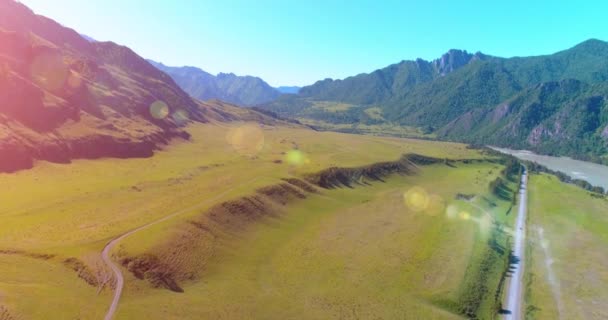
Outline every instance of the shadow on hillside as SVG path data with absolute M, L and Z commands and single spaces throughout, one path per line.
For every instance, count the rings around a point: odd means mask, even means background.
M 492 250 L 501 255 L 503 255 L 505 252 L 505 247 L 498 243 L 498 241 L 494 237 L 489 241 L 489 245 Z
M 509 201 L 512 199 L 512 194 L 513 190 L 507 186 L 501 184 L 501 185 L 496 188 L 495 193 L 498 198 L 502 200 Z
M 496 207 L 497 206 L 496 202 L 493 201 L 485 196 L 482 196 L 482 199 L 492 208 Z

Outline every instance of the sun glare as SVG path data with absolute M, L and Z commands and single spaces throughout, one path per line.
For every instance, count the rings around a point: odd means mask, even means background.
M 150 113 L 153 118 L 158 119 L 162 119 L 166 118 L 169 114 L 170 110 L 169 111 L 169 107 L 164 101 L 158 100 L 152 103 L 149 108 Z
M 258 124 L 246 124 L 230 130 L 226 137 L 227 141 L 236 152 L 242 155 L 251 156 L 257 155 L 264 147 L 265 141 L 264 133 Z
M 37 55 L 33 60 L 30 66 L 30 73 L 32 78 L 36 83 L 38 85 L 45 90 L 54 91 L 61 89 L 68 78 L 69 70 L 63 60 L 61 54 L 52 52 L 44 52 Z
M 428 208 L 430 200 L 429 196 L 425 189 L 418 187 L 413 187 L 407 191 L 404 195 L 404 200 L 407 207 L 411 210 L 418 212 L 422 211 Z

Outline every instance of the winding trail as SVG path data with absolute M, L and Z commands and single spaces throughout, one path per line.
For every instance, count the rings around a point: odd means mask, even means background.
M 121 296 L 124 286 L 124 278 L 120 266 L 111 260 L 111 253 L 114 248 L 120 241 L 133 234 L 149 227 L 168 220 L 179 215 L 193 210 L 218 199 L 237 188 L 252 184 L 252 183 L 261 178 L 254 178 L 237 186 L 230 188 L 213 197 L 186 208 L 179 210 L 159 219 L 143 225 L 127 232 L 109 241 L 103 249 L 101 253 L 101 257 L 104 262 L 112 271 L 116 280 L 115 285 L 115 290 L 112 302 L 103 320 L 111 320 L 115 315 Z
M 518 216 L 517 216 L 515 233 L 514 235 L 515 241 L 513 249 L 511 265 L 514 269 L 508 282 L 508 292 L 505 303 L 506 307 L 504 319 L 509 320 L 517 320 L 522 319 L 522 301 L 523 273 L 524 266 L 525 234 L 526 230 L 525 226 L 527 209 L 527 171 L 525 168 L 521 178 L 520 198 Z

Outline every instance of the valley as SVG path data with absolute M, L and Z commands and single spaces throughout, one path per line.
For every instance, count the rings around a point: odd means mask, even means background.
M 483 230 L 474 222 L 446 217 L 445 204 L 454 205 L 455 189 L 434 188 L 430 181 L 441 182 L 440 176 L 449 175 L 449 179 L 461 179 L 461 188 L 474 192 L 485 192 L 484 180 L 491 166 L 471 165 L 451 174 L 449 167 L 425 169 L 419 177 L 395 177 L 368 186 L 326 191 L 290 206 L 285 214 L 264 219 L 248 230 L 221 244 L 202 276 L 204 280 L 184 287 L 185 294 L 176 296 L 168 291 L 143 292 L 125 298 L 123 317 L 147 314 L 154 318 L 156 308 L 161 304 L 164 317 L 188 318 L 202 313 L 208 317 L 281 319 L 298 317 L 312 319 L 373 317 L 426 317 L 432 319 L 460 318 L 458 310 L 444 309 L 432 304 L 440 300 L 464 308 L 461 296 L 474 289 L 475 276 L 464 276 L 467 267 L 475 268 L 477 258 L 486 253 L 483 240 L 492 230 Z M 403 204 L 403 193 L 414 187 L 423 188 L 433 193 L 433 203 L 420 212 L 412 212 Z M 494 301 L 488 298 L 476 313 L 490 315 Z M 458 203 L 461 210 L 471 210 L 472 219 L 482 215 L 466 204 Z M 469 175 L 480 177 L 480 184 L 475 188 L 470 188 Z M 496 290 L 499 277 L 488 285 L 488 291 Z M 171 297 L 180 300 L 178 308 Z M 499 274 L 500 268 L 497 264 L 495 272 Z
M 152 319 L 161 311 L 168 317 L 212 315 L 269 317 L 272 312 L 279 318 L 299 310 L 304 302 L 325 305 L 309 318 L 317 318 L 341 313 L 355 315 L 382 301 L 392 301 L 387 316 L 432 311 L 438 319 L 458 317 L 467 303 L 462 296 L 477 286 L 474 272 L 465 277 L 457 275 L 487 259 L 490 250 L 483 239 L 493 234 L 472 221 L 481 215 L 477 208 L 456 199 L 457 192 L 485 195 L 488 183 L 500 172 L 500 165 L 486 162 L 481 154 L 458 144 L 401 139 L 316 132 L 296 127 L 270 126 L 260 127 L 238 123 L 196 124 L 188 127 L 193 141 L 174 144 L 151 158 L 131 159 L 76 160 L 70 165 L 39 162 L 33 169 L 0 176 L 3 185 L 12 186 L 3 193 L 1 252 L 4 265 L 0 285 L 4 304 L 16 314 L 35 318 L 48 313 L 71 317 L 102 318 L 112 299 L 114 282 L 100 255 L 105 243 L 115 236 L 175 213 L 172 217 L 122 239 L 110 253 L 112 259 L 122 264 L 125 258 L 154 256 L 169 269 L 150 270 L 138 280 L 129 264 L 120 266 L 126 284 L 114 318 L 130 318 L 136 314 L 148 314 Z M 223 202 L 241 199 L 291 177 L 305 181 L 307 176 L 331 166 L 354 167 L 396 159 L 410 152 L 443 159 L 448 153 L 455 161 L 450 167 L 442 163 L 421 166 L 418 173 L 405 175 L 391 174 L 378 180 L 362 180 L 352 186 L 327 189 L 306 182 L 299 187 L 293 185 L 286 194 L 262 193 L 259 199 L 266 209 L 254 209 L 255 219 L 229 213 L 231 224 L 210 223 L 211 238 L 188 221 L 209 222 L 210 209 Z M 508 224 L 508 201 L 488 198 L 478 203 L 489 208 L 499 221 Z M 429 196 L 422 208 L 406 206 L 404 196 L 409 189 L 422 190 Z M 350 275 L 318 294 L 314 293 L 336 270 L 348 270 Z M 457 277 L 439 278 L 441 261 L 461 261 L 450 265 Z M 294 305 L 281 312 L 267 307 L 292 296 Z M 498 256 L 491 282 L 487 290 L 496 290 L 501 268 Z M 495 300 L 485 300 L 472 312 L 489 313 Z M 233 141 L 236 130 L 261 130 L 262 135 L 247 135 Z M 304 159 L 290 163 L 287 155 L 295 149 Z M 387 261 L 393 266 L 373 277 L 367 278 Z M 405 291 L 419 302 L 406 302 L 398 298 Z M 375 299 L 362 304 L 373 290 L 379 290 Z M 394 287 L 387 291 L 381 283 L 389 278 Z M 259 301 L 251 299 L 253 292 L 266 292 Z M 479 159 L 483 162 L 461 163 L 457 159 Z M 294 292 L 288 288 L 306 288 L 304 278 L 310 291 Z M 44 299 L 47 303 L 35 305 L 23 302 Z M 46 288 L 35 293 L 27 289 L 32 286 Z M 316 274 L 317 280 L 306 278 L 304 274 Z M 348 299 L 340 298 L 340 292 L 349 292 Z M 238 299 L 248 299 L 253 305 L 244 304 Z M 28 274 L 37 274 L 40 278 L 27 278 Z M 372 249 L 381 246 L 383 254 Z
M 526 48 L 527 23 L 562 20 L 537 18 L 562 4 L 551 3 L 540 10 L 514 10 L 525 18 L 497 19 L 508 10 L 493 8 L 491 14 L 473 15 L 492 6 L 446 5 L 449 18 L 433 8 L 423 11 L 408 5 L 312 3 L 194 2 L 72 2 L 68 7 L 37 0 L 0 0 L 0 320 L 59 319 L 548 319 L 606 319 L 608 298 L 608 183 L 608 42 L 588 37 L 596 32 L 578 32 L 574 43 L 568 32 L 554 31 L 568 24 L 535 27 L 542 36 L 530 39 L 538 49 Z M 519 36 L 473 24 L 489 18 L 493 21 L 518 21 Z M 445 48 L 457 43 L 503 49 L 503 56 Z M 569 22 L 584 6 L 565 10 Z M 450 20 L 468 16 L 465 30 Z M 38 9 L 59 16 L 57 21 L 38 13 Z M 433 54 L 437 59 L 414 58 L 417 53 Z M 203 70 L 234 70 L 215 75 Z M 510 50 L 518 46 L 526 56 Z

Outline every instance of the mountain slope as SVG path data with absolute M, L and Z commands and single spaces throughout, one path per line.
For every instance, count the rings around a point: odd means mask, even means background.
M 237 76 L 231 73 L 221 73 L 216 76 L 210 74 L 196 67 L 170 67 L 160 63 L 148 60 L 153 65 L 160 70 L 170 75 L 181 88 L 187 92 L 193 97 L 203 100 L 216 99 L 245 106 L 252 106 L 270 101 L 278 97 L 281 93 L 259 78 L 250 76 Z
M 568 99 L 556 100 L 557 105 L 541 104 L 539 108 L 568 110 L 570 100 L 583 101 L 597 96 L 598 101 L 604 101 L 605 93 L 598 88 L 592 95 L 586 88 L 600 86 L 608 81 L 608 43 L 599 40 L 591 39 L 569 49 L 550 55 L 530 57 L 503 58 L 485 55 L 480 53 L 470 54 L 465 51 L 451 50 L 439 59 L 432 61 L 405 61 L 367 74 L 363 74 L 341 80 L 326 79 L 301 89 L 299 95 L 286 95 L 262 106 L 281 115 L 330 124 L 336 126 L 363 124 L 367 125 L 384 124 L 419 127 L 444 139 L 464 140 L 476 143 L 487 143 L 493 140 L 488 128 L 500 129 L 485 117 L 522 94 L 531 94 L 543 84 L 545 88 L 569 88 Z M 517 127 L 519 131 L 510 136 L 509 143 L 497 138 L 493 143 L 511 147 L 527 148 L 538 151 L 569 155 L 581 158 L 591 158 L 598 161 L 608 153 L 608 134 L 603 134 L 607 119 L 597 115 L 587 108 L 576 108 L 572 110 L 581 116 L 561 120 L 561 126 L 569 127 L 574 118 L 598 123 L 598 133 L 576 137 L 579 147 L 567 146 L 570 142 L 556 140 L 548 135 L 541 135 L 536 139 L 528 139 L 542 122 L 553 120 L 541 118 L 532 126 L 519 127 L 512 123 L 504 123 L 508 128 Z M 330 106 L 346 105 L 342 108 L 320 108 L 321 105 Z M 575 139 L 573 130 L 568 136 Z M 460 128 L 468 128 L 466 134 Z
M 552 154 L 563 154 L 588 155 L 587 158 L 598 161 L 602 160 L 590 156 L 606 154 L 606 139 L 608 139 L 608 83 L 590 85 L 577 80 L 563 80 L 556 82 L 547 82 L 536 85 L 523 91 L 507 101 L 493 108 L 481 109 L 465 113 L 438 131 L 442 137 L 496 145 L 506 145 L 517 148 L 527 148 L 532 147 L 540 152 Z
M 301 96 L 313 98 L 317 100 L 340 101 L 355 104 L 372 104 L 386 102 L 396 95 L 408 92 L 417 85 L 429 82 L 452 72 L 472 62 L 490 58 L 480 53 L 472 54 L 458 50 L 451 50 L 437 60 L 431 62 L 420 59 L 413 61 L 404 61 L 373 72 L 368 74 L 362 74 L 342 80 L 325 79 L 310 86 L 304 87 L 298 92 Z
M 128 48 L 111 42 L 89 42 L 72 29 L 66 28 L 52 20 L 35 14 L 25 6 L 12 0 L 0 0 L 0 172 L 11 171 L 32 167 L 36 160 L 67 162 L 75 158 L 120 157 L 149 157 L 154 151 L 174 138 L 189 138 L 188 133 L 181 127 L 190 121 L 205 122 L 211 119 L 234 119 L 239 117 L 227 111 L 232 109 L 217 102 L 201 103 L 191 98 L 169 76 L 155 68 Z

